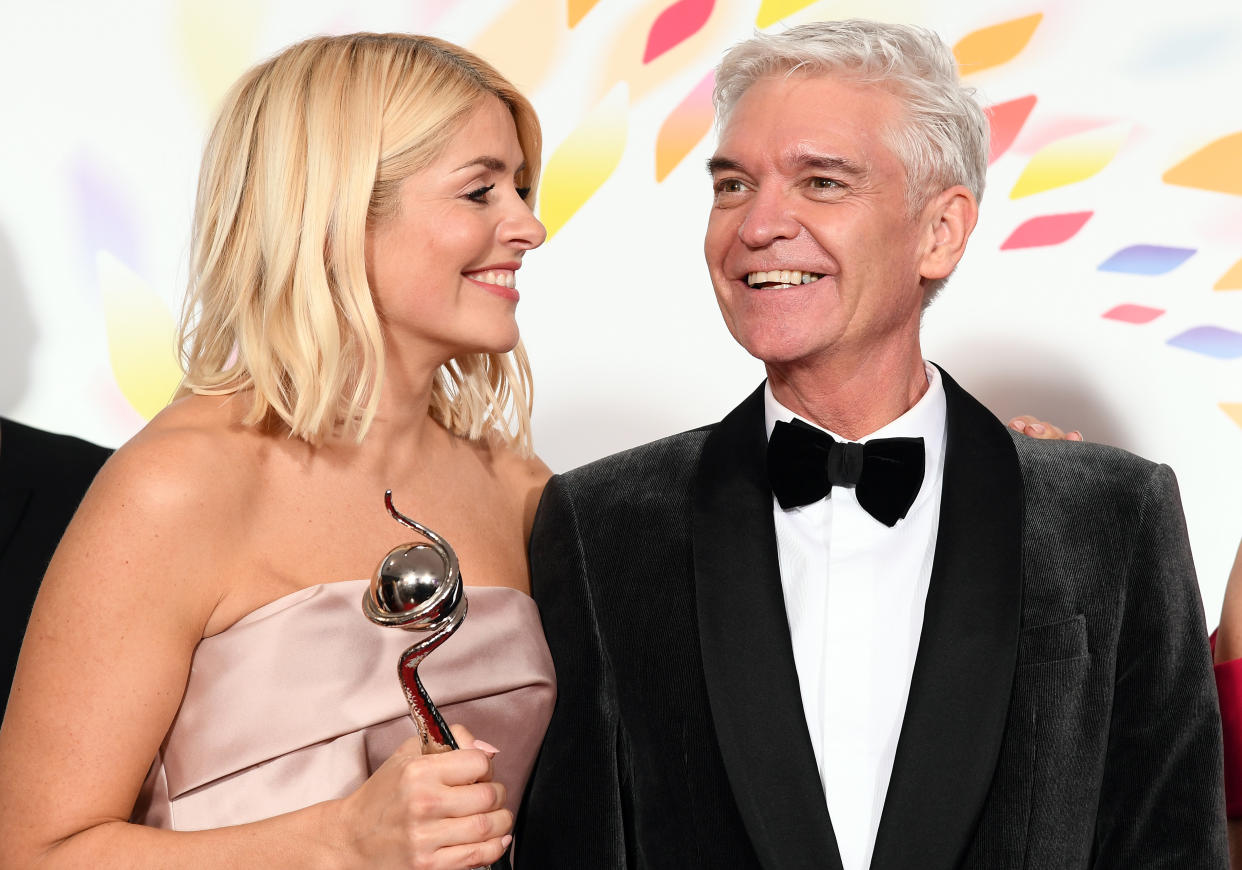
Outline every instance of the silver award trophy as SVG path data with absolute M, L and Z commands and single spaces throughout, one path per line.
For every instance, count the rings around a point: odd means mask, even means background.
M 467 604 L 456 555 L 450 545 L 435 532 L 398 512 L 392 504 L 392 492 L 385 491 L 385 506 L 392 517 L 425 537 L 430 543 L 403 544 L 391 550 L 376 568 L 369 588 L 364 594 L 362 604 L 365 615 L 375 624 L 429 633 L 408 648 L 399 657 L 398 674 L 414 722 L 420 734 L 425 752 L 441 752 L 458 748 L 453 736 L 423 686 L 417 671 L 418 665 L 459 627 L 467 614 Z
M 392 502 L 392 491 L 387 490 L 384 497 L 386 509 L 394 519 L 417 532 L 431 542 L 403 544 L 391 550 L 380 563 L 362 600 L 363 613 L 375 624 L 429 633 L 401 653 L 398 664 L 398 676 L 410 709 L 410 715 L 421 736 L 424 753 L 444 752 L 458 747 L 449 729 L 424 688 L 417 672 L 418 665 L 459 627 L 467 615 L 467 603 L 456 554 L 448 542 L 432 530 L 405 516 L 395 509 Z M 506 855 L 485 870 L 510 870 L 510 863 Z

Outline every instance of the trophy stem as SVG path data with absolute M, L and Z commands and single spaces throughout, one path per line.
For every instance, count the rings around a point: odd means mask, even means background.
M 418 730 L 426 753 L 437 753 L 459 748 L 450 730 L 426 691 L 417 672 L 417 667 L 435 647 L 448 637 L 446 633 L 428 648 L 426 641 L 410 647 L 401 656 L 398 665 L 398 673 L 410 711 L 410 715 Z

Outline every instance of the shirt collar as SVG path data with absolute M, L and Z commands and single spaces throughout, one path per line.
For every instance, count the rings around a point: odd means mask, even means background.
M 944 453 L 947 406 L 943 382 L 935 365 L 925 361 L 924 366 L 928 381 L 928 389 L 912 407 L 899 417 L 872 433 L 856 440 L 863 443 L 875 438 L 906 437 L 923 437 L 925 450 L 925 465 L 924 482 L 916 501 L 920 503 L 929 491 L 931 482 L 939 480 L 942 470 Z M 789 422 L 797 418 L 831 435 L 838 440 L 848 440 L 794 413 L 775 399 L 768 381 L 764 390 L 766 432 L 769 437 L 777 421 Z

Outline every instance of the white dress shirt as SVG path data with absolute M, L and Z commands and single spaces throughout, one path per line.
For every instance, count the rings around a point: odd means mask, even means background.
M 773 498 L 779 567 L 804 711 L 844 869 L 865 870 L 869 867 L 904 716 L 921 630 L 935 549 L 942 489 L 946 407 L 943 385 L 934 366 L 925 364 L 930 387 L 917 403 L 902 416 L 860 441 L 883 437 L 923 437 L 926 451 L 924 481 L 906 517 L 889 529 L 859 506 L 852 487 L 834 487 L 828 498 L 785 512 Z M 776 421 L 790 421 L 797 416 L 775 400 L 769 385 L 765 390 L 765 416 L 769 437 Z

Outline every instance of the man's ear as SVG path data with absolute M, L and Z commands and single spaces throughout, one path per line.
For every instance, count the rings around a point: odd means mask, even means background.
M 936 194 L 923 210 L 920 220 L 926 228 L 926 244 L 920 264 L 920 276 L 928 280 L 937 280 L 946 278 L 951 274 L 963 255 L 969 238 L 977 222 L 978 216 L 978 204 L 973 194 L 964 186 L 956 185 Z

